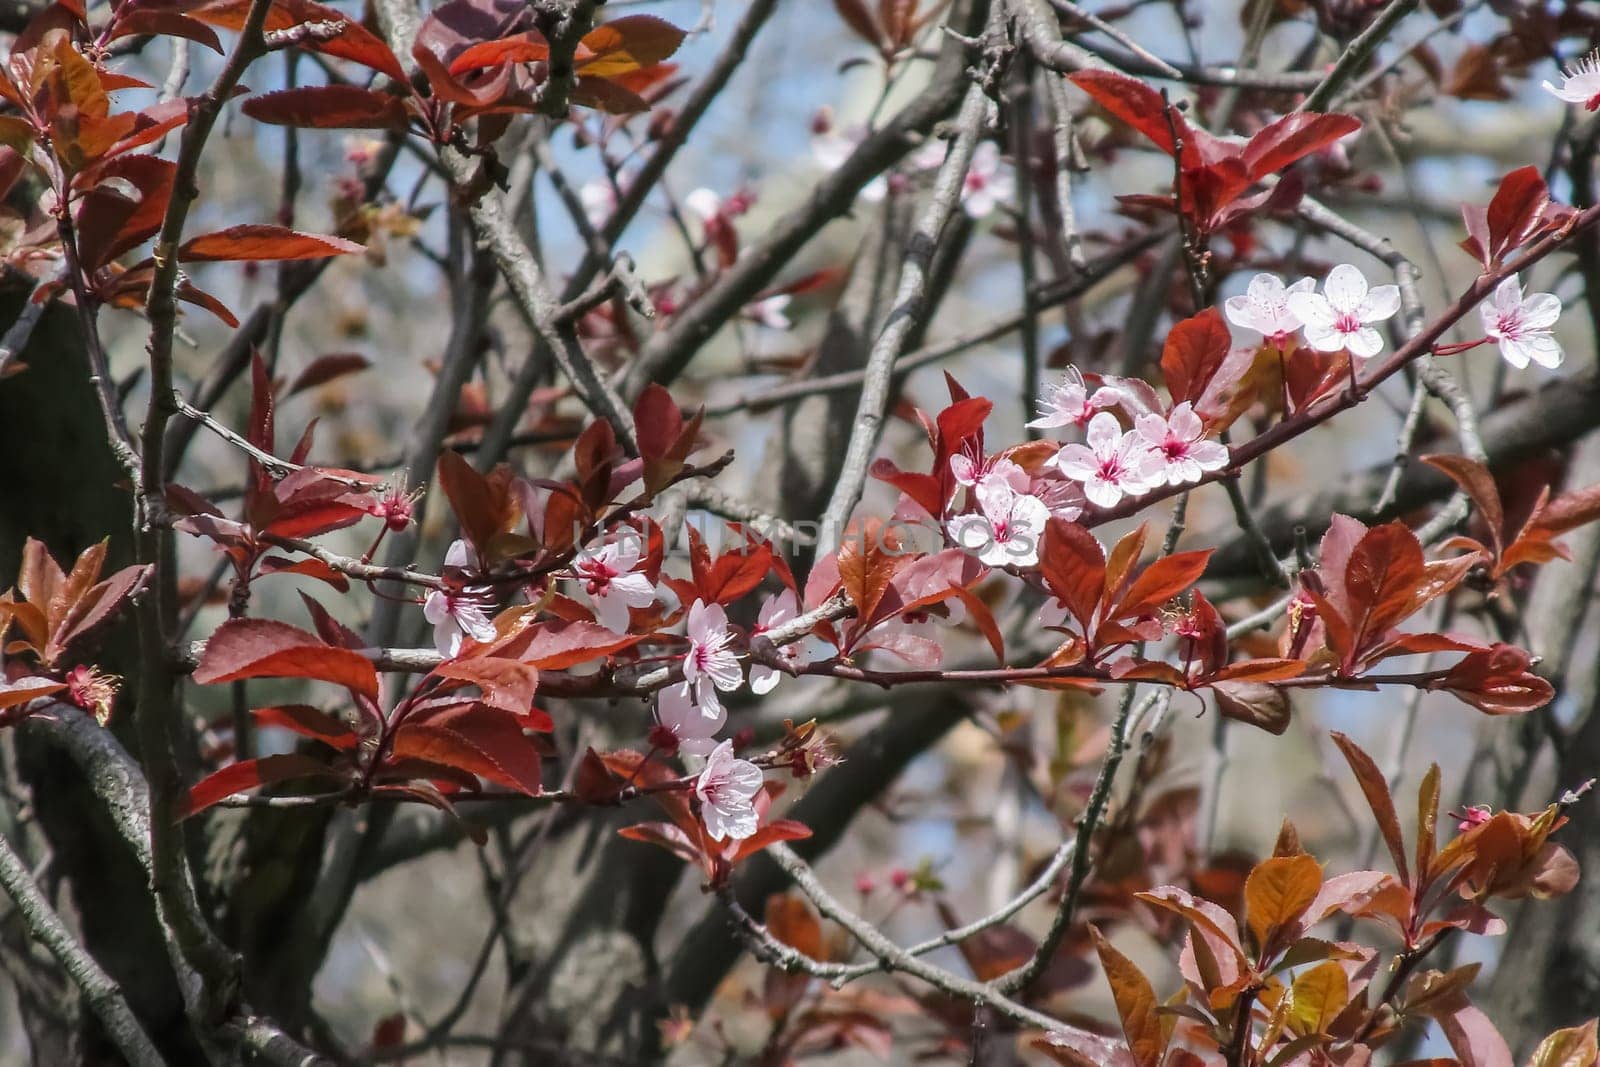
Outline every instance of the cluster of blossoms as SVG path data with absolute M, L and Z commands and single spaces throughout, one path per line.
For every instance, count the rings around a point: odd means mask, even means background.
M 1053 516 L 1072 522 L 1081 516 L 1085 502 L 1105 508 L 1165 485 L 1183 485 L 1197 481 L 1206 473 L 1224 468 L 1230 459 L 1226 446 L 1206 438 L 1206 427 L 1190 401 L 1181 402 L 1166 413 L 1139 412 L 1128 431 L 1111 410 L 1129 398 L 1115 385 L 1090 389 L 1077 369 L 1069 367 L 1063 381 L 1050 385 L 1040 403 L 1040 415 L 1027 425 L 1038 429 L 1085 428 L 1085 443 L 1066 443 L 1032 475 L 1011 459 L 999 458 L 983 466 L 963 454 L 950 458 L 955 484 L 968 489 L 978 510 L 955 515 L 945 523 L 948 538 L 991 566 L 1036 566 L 1044 527 Z
M 1400 292 L 1394 284 L 1371 287 L 1357 267 L 1342 263 L 1329 273 L 1319 294 L 1314 279 L 1306 277 L 1287 286 L 1281 278 L 1265 272 L 1255 275 L 1244 294 L 1228 298 L 1224 304 L 1225 314 L 1233 326 L 1260 334 L 1264 342 L 1290 352 L 1297 333 L 1310 348 L 1323 352 L 1346 351 L 1354 359 L 1369 359 L 1383 350 L 1383 337 L 1375 325 L 1393 317 L 1400 308 Z M 1503 280 L 1479 309 L 1487 341 L 1496 343 L 1503 358 L 1516 369 L 1525 369 L 1531 362 L 1550 369 L 1559 368 L 1564 355 L 1551 333 L 1561 311 L 1560 299 L 1549 293 L 1526 294 L 1514 275 Z
M 694 789 L 701 802 L 702 819 L 711 840 L 741 840 L 755 834 L 759 821 L 755 801 L 764 781 L 759 766 L 734 756 L 732 741 L 715 739 L 728 720 L 720 694 L 738 690 L 744 679 L 736 647 L 737 638 L 721 605 L 696 600 L 687 615 L 686 635 L 689 647 L 682 660 L 683 682 L 660 691 L 657 701 L 657 725 L 651 736 L 656 747 L 675 749 L 687 755 L 706 757 Z M 752 637 L 793 620 L 800 612 L 795 592 L 786 590 L 763 601 Z M 751 665 L 749 683 L 756 694 L 766 694 L 776 686 L 782 672 L 765 664 Z M 809 662 L 802 643 L 777 646 L 777 654 L 793 669 Z
M 963 182 L 960 201 L 966 214 L 973 219 L 985 219 L 1000 205 L 1011 201 L 1015 193 L 1015 176 L 1004 166 L 998 146 L 986 140 L 976 147 Z M 823 108 L 816 113 L 811 124 L 811 149 L 814 161 L 827 173 L 841 167 L 865 138 L 868 131 L 863 127 L 840 128 L 829 109 Z M 868 202 L 880 202 L 892 190 L 896 191 L 907 182 L 910 175 L 929 172 L 938 168 L 945 158 L 946 144 L 931 140 L 908 158 L 905 172 L 877 176 L 862 188 L 860 197 Z
M 659 691 L 652 741 L 657 748 L 705 759 L 694 786 L 707 832 L 713 840 L 743 840 L 756 832 L 759 820 L 755 802 L 764 778 L 759 766 L 735 756 L 731 740 L 716 740 L 728 719 L 720 694 L 734 692 L 745 683 L 738 638 L 721 605 L 696 599 L 686 614 L 687 649 L 681 660 L 682 681 Z M 631 610 L 648 608 L 657 601 L 657 590 L 645 572 L 638 539 L 621 537 L 592 549 L 580 549 L 569 572 L 578 593 L 588 601 L 599 624 L 619 634 L 628 632 Z M 430 591 L 423 604 L 424 617 L 434 626 L 435 646 L 447 658 L 460 655 L 465 640 L 490 641 L 497 635 L 489 616 L 495 605 L 492 587 L 472 583 L 476 565 L 474 548 L 462 539 L 451 544 L 445 559 L 446 586 Z M 750 637 L 773 630 L 797 618 L 800 604 L 794 591 L 786 590 L 765 599 Z M 749 673 L 750 688 L 760 696 L 772 691 L 784 672 L 765 663 L 752 663 Z M 774 652 L 791 670 L 803 667 L 810 661 L 804 645 L 798 642 L 775 646 Z

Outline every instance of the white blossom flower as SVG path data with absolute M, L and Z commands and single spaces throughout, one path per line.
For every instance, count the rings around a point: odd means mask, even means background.
M 751 303 L 745 309 L 746 314 L 761 326 L 776 330 L 789 330 L 792 324 L 785 311 L 792 299 L 791 294 L 779 293 Z
M 1086 425 L 1096 412 L 1115 405 L 1122 395 L 1120 390 L 1107 386 L 1100 387 L 1090 395 L 1081 373 L 1075 366 L 1068 366 L 1062 382 L 1046 384 L 1044 395 L 1038 400 L 1039 416 L 1026 424 L 1029 428 L 1046 429 Z
M 1383 337 L 1371 324 L 1391 318 L 1400 308 L 1399 288 L 1392 284 L 1371 288 L 1359 269 L 1348 263 L 1333 267 L 1324 284 L 1324 293 L 1292 292 L 1287 296 L 1289 309 L 1301 321 L 1307 342 L 1318 351 L 1330 352 L 1345 349 L 1353 358 L 1371 358 L 1383 349 Z
M 833 124 L 831 113 L 824 109 L 813 119 L 810 146 L 813 159 L 825 173 L 831 173 L 843 165 L 858 148 L 866 133 L 865 127 L 853 127 L 845 131 Z M 862 187 L 859 194 L 860 198 L 870 203 L 880 202 L 886 197 L 889 183 L 885 175 L 879 174 Z
M 690 192 L 684 199 L 684 205 L 692 212 L 703 220 L 709 222 L 719 217 L 723 209 L 723 198 L 710 188 L 700 187 Z
M 725 839 L 742 840 L 755 835 L 759 820 L 753 801 L 763 786 L 763 775 L 759 767 L 734 755 L 731 742 L 724 740 L 712 751 L 694 787 L 701 804 L 701 817 L 710 839 L 718 841 Z
M 1154 413 L 1142 415 L 1136 420 L 1136 432 L 1144 443 L 1146 450 L 1142 470 L 1150 485 L 1168 484 L 1176 486 L 1198 481 L 1205 472 L 1223 469 L 1230 459 L 1228 448 L 1218 442 L 1206 440 L 1202 420 L 1194 413 L 1191 401 L 1176 405 L 1166 418 Z
M 618 202 L 616 188 L 609 179 L 596 179 L 584 183 L 579 190 L 579 197 L 586 218 L 592 227 L 598 229 L 603 226 L 616 209 Z
M 716 746 L 715 736 L 726 724 L 726 711 L 718 705 L 713 712 L 694 704 L 690 684 L 685 683 L 660 690 L 657 705 L 657 720 L 660 726 L 675 739 L 679 751 L 690 755 L 705 756 Z
M 1017 490 L 1008 480 L 1007 472 L 992 470 L 979 480 L 974 490 L 980 511 L 953 516 L 946 526 L 951 540 L 989 566 L 1008 566 L 1030 567 L 1037 564 L 1044 528 L 1051 515 L 1049 507 L 1036 497 Z M 1021 470 L 1013 463 L 1004 460 L 995 466 L 1009 466 Z
M 592 606 L 597 620 L 603 627 L 618 633 L 626 633 L 630 622 L 629 608 L 647 608 L 655 602 L 655 590 L 648 577 L 636 570 L 641 561 L 639 546 L 634 538 L 625 538 L 602 546 L 598 551 L 580 550 L 573 564 L 573 575 Z
M 752 634 L 762 634 L 793 620 L 799 616 L 798 600 L 794 592 L 786 589 L 777 594 L 767 597 L 759 609 L 757 621 Z M 758 695 L 765 695 L 777 685 L 784 672 L 764 663 L 755 663 L 750 667 L 749 678 L 751 690 Z M 776 654 L 790 666 L 797 669 L 810 662 L 802 640 L 775 646 Z
M 1533 362 L 1550 369 L 1560 367 L 1564 353 L 1550 332 L 1562 310 L 1561 301 L 1551 293 L 1536 293 L 1524 297 L 1518 278 L 1511 276 L 1503 280 L 1496 288 L 1491 298 L 1478 307 L 1487 337 L 1497 342 L 1502 357 L 1514 368 L 1523 369 Z
M 1251 279 L 1245 294 L 1227 298 L 1224 304 L 1226 317 L 1235 326 L 1260 333 L 1267 342 L 1280 343 L 1301 329 L 1302 322 L 1290 307 L 1290 295 L 1296 293 L 1312 293 L 1316 282 L 1308 276 L 1287 287 L 1280 278 L 1270 273 L 1259 273 Z
M 434 628 L 435 646 L 442 655 L 452 658 L 459 654 L 465 634 L 477 641 L 489 641 L 495 637 L 496 631 L 485 610 L 493 605 L 492 591 L 486 586 L 475 585 L 434 589 L 426 596 L 423 606 L 424 617 Z M 458 539 L 448 548 L 444 562 L 447 570 L 463 571 L 471 565 L 470 549 L 465 541 Z
M 696 599 L 688 614 L 687 631 L 690 647 L 684 659 L 683 674 L 694 702 L 707 714 L 720 714 L 722 707 L 718 691 L 730 692 L 738 688 L 743 678 L 737 657 L 730 647 L 734 636 L 728 626 L 726 614 L 722 606 Z
M 1088 423 L 1087 444 L 1066 444 L 1050 461 L 1069 478 L 1082 483 L 1087 500 L 1101 507 L 1112 507 L 1124 496 L 1142 496 L 1150 487 L 1141 469 L 1144 451 L 1140 437 L 1134 432 L 1124 433 L 1114 414 L 1101 411 Z
M 1583 105 L 1588 112 L 1600 109 L 1600 49 L 1582 57 L 1569 69 L 1561 70 L 1561 83 L 1559 87 L 1546 80 L 1541 84 L 1544 89 L 1565 102 Z

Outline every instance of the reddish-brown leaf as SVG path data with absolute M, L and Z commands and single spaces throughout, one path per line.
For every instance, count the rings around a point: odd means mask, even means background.
M 1546 1037 L 1534 1052 L 1527 1067 L 1594 1067 L 1600 1055 L 1600 1048 L 1597 1044 L 1597 1021 L 1592 1019 L 1580 1026 L 1557 1030 Z
M 176 816 L 181 819 L 190 817 L 233 795 L 261 786 L 309 778 L 326 778 L 338 780 L 341 776 L 330 767 L 309 755 L 291 753 L 267 756 L 235 763 L 225 767 L 204 778 L 191 787 L 176 807 Z
M 306 365 L 290 385 L 284 395 L 292 396 L 371 367 L 371 361 L 361 354 L 351 352 L 327 354 L 316 358 Z
M 1103 548 L 1093 534 L 1081 525 L 1054 517 L 1046 526 L 1040 558 L 1040 572 L 1053 595 L 1064 604 L 1085 633 L 1089 632 L 1094 614 L 1099 605 L 1106 578 L 1106 560 Z
M 488 781 L 531 795 L 537 795 L 540 790 L 540 758 L 537 750 L 513 720 L 502 713 L 480 707 L 471 707 L 464 712 L 431 719 L 423 723 L 405 723 L 394 732 L 391 754 L 395 760 L 413 758 L 462 770 Z
M 1385 776 L 1368 754 L 1343 733 L 1334 730 L 1330 735 L 1344 755 L 1362 790 L 1393 859 L 1399 879 L 1408 887 L 1411 883 L 1402 831 Z
M 1488 526 L 1492 540 L 1495 558 L 1499 558 L 1503 550 L 1503 531 L 1505 520 L 1499 492 L 1492 474 L 1480 463 L 1466 456 L 1455 454 L 1434 454 L 1422 456 L 1423 461 L 1445 473 L 1467 494 Z
M 1155 560 L 1138 575 L 1110 614 L 1113 618 L 1124 619 L 1152 613 L 1189 588 L 1201 577 L 1213 551 L 1206 549 L 1172 554 Z
M 314 635 L 284 623 L 263 619 L 232 619 L 224 623 L 208 640 L 192 677 L 198 684 L 213 684 L 257 677 L 296 677 L 332 682 L 376 700 L 379 682 L 372 662 L 353 650 L 331 647 Z
M 511 659 L 492 656 L 471 656 L 447 661 L 434 669 L 433 673 L 437 676 L 478 686 L 483 695 L 483 702 L 489 706 L 516 714 L 523 714 L 531 707 L 537 690 L 539 673 L 536 667 Z
M 577 71 L 585 77 L 611 78 L 653 65 L 671 56 L 680 46 L 686 35 L 684 30 L 658 17 L 647 15 L 630 15 L 599 25 L 583 37 L 577 59 Z
M 1282 735 L 1286 730 L 1292 717 L 1292 709 L 1287 693 L 1282 689 L 1273 685 L 1250 681 L 1222 681 L 1211 686 L 1220 711 L 1225 717 L 1255 726 L 1275 735 Z
M 1316 898 L 1323 881 L 1321 867 L 1311 855 L 1301 853 L 1293 855 L 1277 856 L 1266 858 L 1250 872 L 1245 885 L 1246 916 L 1249 927 L 1263 954 L 1278 946 L 1275 937 L 1280 931 L 1298 922 Z
M 390 49 L 374 34 L 342 12 L 311 0 L 273 0 L 263 27 L 267 32 L 288 30 L 306 23 L 315 23 L 338 29 L 332 36 L 325 33 L 309 36 L 297 45 L 307 50 L 338 58 L 347 59 L 385 74 L 399 84 L 406 85 L 407 75 Z M 213 0 L 188 12 L 191 16 L 214 26 L 236 31 L 243 29 L 252 5 L 249 0 Z
M 11 682 L 0 681 L 0 710 L 24 704 L 35 699 L 53 695 L 66 689 L 65 684 L 41 677 L 25 677 Z
M 240 108 L 248 116 L 264 123 L 309 128 L 340 129 L 402 129 L 408 121 L 404 103 L 392 94 L 351 86 L 331 85 L 301 87 L 266 93 L 246 100 Z
M 1187 401 L 1198 401 L 1229 354 L 1232 342 L 1229 329 L 1218 308 L 1210 307 L 1196 315 L 1178 322 L 1167 335 L 1160 361 L 1164 379 L 1174 405 Z
M 1166 1048 L 1166 1032 L 1157 1010 L 1159 1005 L 1150 981 L 1133 962 L 1114 947 L 1092 924 L 1090 933 L 1111 990 L 1129 1050 L 1137 1067 L 1159 1067 Z
M 366 251 L 363 246 L 339 237 L 306 233 L 275 225 L 259 224 L 242 224 L 220 231 L 193 238 L 180 247 L 178 254 L 181 261 L 277 261 L 322 259 L 337 255 L 356 254 Z
M 253 709 L 251 713 L 258 725 L 278 727 L 321 742 L 341 751 L 349 751 L 355 748 L 360 740 L 348 725 L 326 712 L 308 705 L 295 704 L 271 706 Z
M 1404 523 L 1396 521 L 1368 530 L 1353 549 L 1344 576 L 1344 587 L 1349 606 L 1349 617 L 1354 633 L 1352 644 L 1359 650 L 1365 642 L 1382 634 L 1408 615 L 1415 589 L 1425 578 L 1424 556 L 1416 536 Z
M 804 898 L 792 893 L 770 895 L 766 900 L 764 923 L 776 939 L 813 960 L 825 961 L 827 957 L 821 925 L 815 912 Z
M 884 47 L 885 39 L 871 12 L 862 0 L 834 0 L 834 6 L 846 24 L 861 40 L 880 49 Z

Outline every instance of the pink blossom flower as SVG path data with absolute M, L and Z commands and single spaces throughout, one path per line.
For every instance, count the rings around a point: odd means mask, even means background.
M 1011 200 L 1015 192 L 1015 178 L 1009 171 L 1003 170 L 999 150 L 993 142 L 985 141 L 977 146 L 973 153 L 962 187 L 961 200 L 966 213 L 974 219 L 986 218 L 999 204 Z
M 799 616 L 798 602 L 794 591 L 786 590 L 765 599 L 759 610 L 753 634 L 762 634 L 791 621 Z M 782 671 L 761 663 L 751 665 L 749 675 L 750 687 L 755 694 L 764 695 L 773 689 L 783 675 Z M 797 669 L 810 662 L 802 640 L 775 647 L 777 653 L 788 665 Z
M 715 736 L 726 724 L 726 711 L 719 706 L 713 709 L 697 706 L 693 700 L 690 684 L 684 683 L 661 690 L 658 695 L 657 708 L 658 728 L 670 736 L 679 751 L 692 755 L 705 756 L 716 746 Z
M 697 599 L 688 612 L 687 631 L 690 647 L 684 659 L 683 672 L 694 702 L 709 714 L 721 713 L 722 707 L 718 691 L 729 692 L 737 689 L 743 680 L 737 656 L 730 647 L 734 636 L 728 626 L 726 614 L 722 606 Z
M 974 490 L 980 511 L 961 514 L 950 519 L 946 527 L 951 540 L 987 565 L 1030 567 L 1036 565 L 1044 528 L 1050 517 L 1050 510 L 1040 499 L 1015 489 L 1003 471 L 990 473 L 979 480 Z M 1000 461 L 1006 466 L 1017 467 L 1009 461 Z
M 1560 367 L 1564 354 L 1551 332 L 1562 310 L 1561 301 L 1551 293 L 1537 293 L 1525 296 L 1517 277 L 1511 276 L 1503 280 L 1496 288 L 1490 300 L 1480 305 L 1479 310 L 1487 337 L 1497 342 L 1502 357 L 1514 368 L 1525 369 L 1531 361 L 1551 370 Z
M 470 586 L 451 586 L 431 590 L 423 602 L 424 618 L 434 627 L 435 646 L 441 654 L 452 658 L 459 654 L 465 635 L 479 642 L 493 640 L 497 632 L 485 613 L 492 604 L 492 591 L 488 586 L 474 585 Z M 471 566 L 470 550 L 465 541 L 458 539 L 452 543 L 445 557 L 445 568 L 460 571 Z
M 1559 87 L 1546 80 L 1541 84 L 1544 89 L 1565 102 L 1582 105 L 1590 112 L 1600 109 L 1600 51 L 1594 51 L 1580 58 L 1572 68 L 1561 70 L 1562 81 Z
M 1459 817 L 1458 832 L 1464 833 L 1490 821 L 1493 815 L 1492 810 L 1484 805 L 1467 806 L 1460 812 L 1450 813 Z
M 1087 425 L 1096 412 L 1115 405 L 1121 397 L 1121 392 L 1113 387 L 1102 386 L 1090 394 L 1077 367 L 1068 366 L 1063 381 L 1046 385 L 1045 396 L 1039 399 L 1039 416 L 1026 424 L 1029 428 L 1046 429 Z
M 415 505 L 423 492 L 422 487 L 408 492 L 406 480 L 403 474 L 397 481 L 387 486 L 382 494 L 368 506 L 369 513 L 382 519 L 388 531 L 395 533 L 405 532 L 413 520 Z
M 701 818 L 711 839 L 717 841 L 727 839 L 742 840 L 755 835 L 759 822 L 753 799 L 762 789 L 763 775 L 759 767 L 734 755 L 731 741 L 725 740 L 715 747 L 696 781 L 695 791 L 701 803 Z
M 1219 442 L 1205 440 L 1205 430 L 1200 418 L 1194 413 L 1192 403 L 1186 401 L 1175 406 L 1166 418 L 1154 413 L 1142 415 L 1136 421 L 1136 432 L 1147 447 L 1142 471 L 1151 485 L 1167 484 L 1176 486 L 1198 481 L 1205 472 L 1222 469 L 1228 464 L 1230 456 L 1227 448 Z
M 865 127 L 854 126 L 843 130 L 835 122 L 830 108 L 823 107 L 814 115 L 811 125 L 810 147 L 813 159 L 825 173 L 831 173 L 844 164 L 857 149 L 866 135 Z M 868 202 L 878 202 L 883 200 L 888 192 L 889 184 L 886 176 L 880 173 L 860 189 L 859 197 Z
M 596 619 L 603 627 L 618 633 L 626 633 L 630 622 L 629 608 L 647 608 L 655 602 L 655 590 L 647 576 L 637 571 L 641 559 L 638 542 L 631 538 L 625 538 L 602 546 L 598 551 L 581 550 L 572 564 L 573 576 L 593 608 Z
M 1083 484 L 1085 495 L 1090 502 L 1101 507 L 1112 507 L 1124 496 L 1142 496 L 1150 487 L 1141 469 L 1144 449 L 1137 434 L 1123 432 L 1115 416 L 1103 411 L 1094 415 L 1089 424 L 1086 444 L 1067 444 L 1049 461 L 1068 477 Z
M 1400 297 L 1397 285 L 1382 285 L 1372 289 L 1358 268 L 1348 263 L 1334 267 L 1324 282 L 1324 292 L 1290 292 L 1287 297 L 1289 310 L 1301 321 L 1307 342 L 1318 351 L 1330 352 L 1345 349 L 1353 358 L 1369 358 L 1379 353 L 1383 346 L 1383 337 L 1371 324 L 1387 320 L 1400 309 Z
M 1303 278 L 1287 288 L 1281 279 L 1269 273 L 1259 273 L 1251 279 L 1245 294 L 1228 298 L 1224 304 L 1226 316 L 1233 325 L 1260 333 L 1267 342 L 1280 344 L 1300 329 L 1303 323 L 1290 307 L 1290 294 L 1314 292 L 1315 279 Z

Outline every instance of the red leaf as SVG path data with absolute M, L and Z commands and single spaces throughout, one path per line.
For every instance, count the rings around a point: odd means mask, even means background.
M 179 248 L 179 260 L 186 262 L 209 261 L 271 261 L 320 259 L 338 255 L 362 253 L 366 250 L 363 246 L 339 237 L 305 233 L 274 225 L 258 224 L 243 224 L 192 239 Z
M 1217 307 L 1211 307 L 1194 316 L 1177 323 L 1169 333 L 1163 348 L 1161 363 L 1164 379 L 1174 404 L 1198 401 L 1228 355 L 1231 345 L 1231 334 Z
M 390 49 L 373 33 L 340 11 L 309 0 L 274 0 L 262 28 L 269 32 L 286 30 L 305 23 L 322 23 L 339 27 L 337 35 L 330 38 L 325 34 L 308 37 L 296 47 L 338 58 L 347 59 L 385 74 L 402 85 L 407 83 L 407 75 Z M 189 12 L 191 16 L 215 26 L 237 31 L 244 27 L 251 5 L 250 0 L 215 0 Z
M 1055 597 L 1066 605 L 1068 610 L 1087 634 L 1104 587 L 1106 566 L 1104 551 L 1096 538 L 1083 526 L 1054 517 L 1047 525 L 1040 560 L 1041 574 Z
M 593 622 L 560 620 L 541 623 L 484 646 L 484 654 L 513 658 L 544 670 L 561 670 L 583 663 L 600 659 L 639 643 L 641 636 L 620 636 Z
M 224 623 L 208 641 L 192 677 L 201 685 L 259 677 L 298 677 L 332 682 L 376 700 L 378 692 L 378 678 L 372 663 L 355 651 L 329 646 L 314 635 L 282 622 L 262 619 L 232 619 Z
M 468 772 L 483 779 L 531 795 L 537 795 L 540 790 L 538 752 L 515 724 L 501 713 L 483 710 L 451 719 L 448 723 L 405 723 L 393 735 L 392 754 L 395 759 L 417 759 Z
M 261 560 L 259 572 L 263 575 L 289 573 L 317 579 L 326 583 L 341 592 L 347 592 L 350 584 L 346 576 L 321 560 L 313 558 L 309 558 L 296 561 L 275 555 L 268 555 Z M 278 533 L 278 524 L 274 523 L 272 529 L 274 533 Z
M 434 675 L 477 686 L 483 694 L 483 702 L 489 706 L 516 714 L 526 713 L 532 705 L 537 689 L 539 673 L 537 668 L 511 659 L 490 656 L 450 659 L 434 669 Z
M 458 76 L 477 69 L 509 63 L 525 63 L 543 61 L 549 57 L 548 44 L 537 31 L 532 30 L 505 38 L 477 43 L 468 47 L 449 64 L 448 71 L 451 75 Z
M 658 384 L 652 383 L 641 394 L 634 408 L 636 435 L 641 456 L 647 460 L 663 459 L 682 434 L 683 420 L 679 406 L 667 390 Z
M 1349 607 L 1348 618 L 1353 630 L 1352 648 L 1358 653 L 1367 642 L 1391 628 L 1408 615 L 1413 591 L 1425 578 L 1425 563 L 1421 547 L 1415 535 L 1404 523 L 1396 521 L 1368 530 L 1353 549 L 1344 573 L 1344 587 Z
M 439 482 L 460 525 L 462 533 L 473 546 L 481 551 L 487 548 L 496 536 L 509 531 L 516 522 L 519 508 L 510 486 L 510 470 L 502 465 L 488 475 L 480 474 L 461 454 L 447 448 L 440 455 L 437 466 Z
M 1487 208 L 1486 218 L 1490 239 L 1489 251 L 1493 262 L 1498 262 L 1508 252 L 1523 244 L 1535 230 L 1550 199 L 1549 192 L 1538 166 L 1528 165 L 1506 174 Z
M 1174 144 L 1167 114 L 1168 106 L 1157 91 L 1145 83 L 1123 74 L 1109 70 L 1092 69 L 1075 72 L 1068 79 L 1089 95 L 1109 113 L 1142 133 L 1168 155 L 1173 155 Z M 1174 116 L 1180 135 L 1186 135 L 1187 125 L 1180 117 Z
M 1113 618 L 1124 619 L 1152 613 L 1190 587 L 1201 577 L 1213 551 L 1208 549 L 1177 553 L 1155 560 L 1141 572 L 1109 615 Z
M 235 794 L 261 786 L 308 778 L 341 778 L 331 767 L 308 755 L 291 753 L 263 757 L 231 764 L 206 777 L 191 787 L 177 806 L 175 814 L 179 819 L 188 818 Z
M 1273 173 L 1361 128 L 1361 122 L 1353 116 L 1333 113 L 1297 112 L 1275 121 L 1252 136 L 1243 154 L 1253 180 Z
M 201 44 L 220 55 L 225 54 L 221 42 L 214 30 L 202 22 L 173 10 L 164 10 L 153 8 L 138 8 L 115 17 L 106 40 L 112 41 L 131 36 L 152 36 L 159 35 L 189 39 Z

